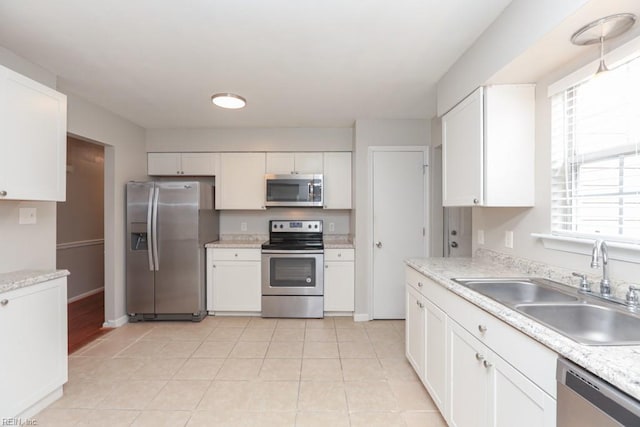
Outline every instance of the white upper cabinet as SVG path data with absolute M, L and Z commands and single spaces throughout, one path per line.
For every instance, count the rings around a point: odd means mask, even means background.
M 193 152 L 191 153 L 148 153 L 148 175 L 157 176 L 179 176 L 183 175 L 196 176 L 215 176 L 219 167 L 220 157 L 220 153 L 201 153 Z
M 534 206 L 535 94 L 535 85 L 499 85 L 479 88 L 442 117 L 443 165 L 443 206 Z
M 321 174 L 323 170 L 323 157 L 322 153 L 316 152 L 301 152 L 297 153 L 287 152 L 283 153 L 279 152 L 268 152 L 266 155 L 266 173 L 271 174 Z
M 246 210 L 265 209 L 265 152 L 257 153 L 245 152 L 247 153 L 220 153 L 220 167 L 216 177 L 216 209 L 225 209 Z
M 12 71 L 5 67 L 0 66 L 0 200 L 31 200 L 64 201 L 66 196 L 66 158 L 67 104 L 66 96 L 48 87 Z
M 351 152 L 324 152 L 324 174 L 323 178 L 324 198 L 324 209 L 352 209 L 352 156 Z

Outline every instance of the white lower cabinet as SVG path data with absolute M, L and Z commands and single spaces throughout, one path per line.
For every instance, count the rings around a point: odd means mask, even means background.
M 26 287 L 0 294 L 0 334 L 3 350 L 0 354 L 0 417 L 10 420 L 16 417 L 28 417 L 33 415 L 56 398 L 51 395 L 57 393 L 62 396 L 62 386 L 67 380 L 67 293 L 65 277 Z
M 423 378 L 424 374 L 425 334 L 425 321 L 424 298 L 414 289 L 408 285 L 406 295 L 406 335 L 405 339 L 406 351 L 406 357 L 415 370 L 419 377 Z
M 208 267 L 207 276 L 207 310 L 214 312 L 261 312 L 261 266 L 259 249 L 221 249 L 213 248 L 207 250 Z
M 552 427 L 556 425 L 555 374 L 556 354 L 539 343 L 408 267 L 407 272 L 407 287 L 406 348 L 407 358 L 419 376 L 449 425 L 457 427 L 511 426 L 540 427 Z
M 354 249 L 325 249 L 324 284 L 324 311 L 329 312 L 354 312 Z

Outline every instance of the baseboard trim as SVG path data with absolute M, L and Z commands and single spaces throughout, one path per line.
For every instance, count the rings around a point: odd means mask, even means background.
M 99 293 L 104 291 L 104 287 L 100 287 L 89 291 L 73 297 L 68 299 L 68 303 L 72 303 L 74 302 L 88 297 Z
M 128 323 L 128 314 L 114 320 L 107 320 L 103 323 L 103 327 L 112 328 L 117 328 L 122 326 Z
M 356 322 L 360 322 L 367 321 L 371 320 L 369 314 L 365 313 L 357 313 L 353 315 L 355 323 Z

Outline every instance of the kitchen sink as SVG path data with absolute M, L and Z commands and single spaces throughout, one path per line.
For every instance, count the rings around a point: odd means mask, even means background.
M 585 303 L 578 303 L 574 304 L 521 304 L 513 307 L 518 311 L 541 322 L 560 333 L 569 337 L 580 343 L 590 345 L 631 345 L 640 344 L 640 318 L 607 306 Z
M 594 295 L 579 293 L 574 289 L 560 283 L 540 278 L 458 278 L 452 280 L 464 286 L 517 311 L 582 344 L 589 345 L 640 345 L 640 315 L 628 311 L 623 304 L 617 303 L 612 300 L 603 300 Z
M 514 304 L 529 303 L 570 302 L 579 300 L 576 296 L 558 290 L 547 284 L 549 281 L 541 279 L 452 279 L 455 281 L 479 293 L 497 301 L 510 305 Z

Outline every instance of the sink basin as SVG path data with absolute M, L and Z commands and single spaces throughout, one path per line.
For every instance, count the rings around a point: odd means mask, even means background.
M 502 303 L 510 304 L 563 302 L 569 302 L 578 301 L 577 297 L 563 292 L 529 279 L 524 280 L 496 279 L 453 279 L 457 282 L 477 292 Z
M 593 345 L 633 345 L 640 344 L 640 318 L 605 306 L 590 304 L 562 304 L 528 305 L 515 305 L 516 310 L 545 324 L 551 328 L 582 344 Z

